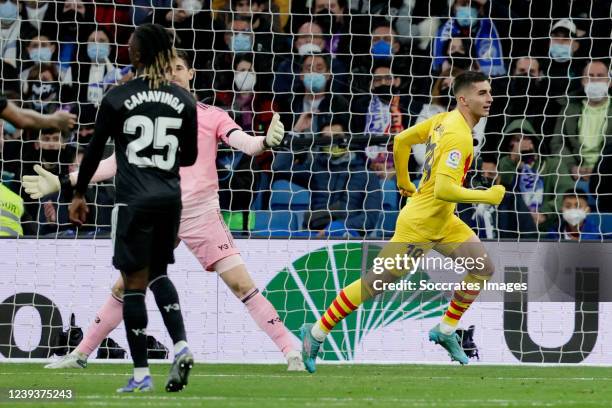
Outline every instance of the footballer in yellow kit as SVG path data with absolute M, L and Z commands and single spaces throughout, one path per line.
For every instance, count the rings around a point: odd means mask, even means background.
M 416 138 L 426 145 L 426 151 L 422 177 L 417 191 L 413 193 L 407 204 L 400 213 L 392 241 L 398 242 L 423 243 L 434 241 L 454 242 L 458 243 L 464 242 L 475 233 L 455 215 L 456 203 L 442 200 L 436 198 L 435 191 L 437 175 L 447 175 L 452 183 L 462 186 L 473 157 L 473 142 L 471 130 L 462 115 L 457 109 L 452 111 L 438 114 L 410 129 L 411 133 L 408 138 Z M 398 137 L 398 148 L 402 148 L 401 143 L 402 133 Z M 403 181 L 398 179 L 398 183 L 401 187 L 407 178 L 407 174 Z
M 456 290 L 440 323 L 430 330 L 429 339 L 444 348 L 453 360 L 466 365 L 469 359 L 462 348 L 455 330 L 461 317 L 478 295 L 483 282 L 490 278 L 494 267 L 478 237 L 455 213 L 456 203 L 485 203 L 496 206 L 502 201 L 505 191 L 504 186 L 496 185 L 486 190 L 476 190 L 464 188 L 463 183 L 473 158 L 472 129 L 482 117 L 488 116 L 492 101 L 491 88 L 488 78 L 480 72 L 467 71 L 454 78 L 453 89 L 458 107 L 453 111 L 439 114 L 396 135 L 394 139 L 394 157 L 398 187 L 401 195 L 410 197 L 407 205 L 401 210 L 392 239 L 378 255 L 379 258 L 391 258 L 398 254 L 408 254 L 415 257 L 432 249 L 452 258 L 468 258 L 484 260 L 477 269 L 470 270 L 464 278 L 462 288 L 470 287 L 464 290 Z M 371 271 L 344 288 L 316 323 L 303 325 L 300 331 L 304 364 L 309 372 L 315 372 L 317 354 L 328 333 L 343 319 L 358 308 L 360 304 L 380 291 L 374 289 L 374 282 L 383 276 L 389 280 L 395 279 L 408 271 L 390 268 L 385 275 L 375 274 Z M 426 151 L 423 174 L 417 191 L 408 174 L 408 163 L 412 145 L 426 143 Z

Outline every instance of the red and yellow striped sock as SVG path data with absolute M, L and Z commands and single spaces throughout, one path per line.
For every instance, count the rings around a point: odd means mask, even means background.
M 341 321 L 347 316 L 358 308 L 363 301 L 362 298 L 362 283 L 360 278 L 346 287 L 342 290 L 319 320 L 317 325 L 324 333 L 328 333 Z
M 442 319 L 440 326 L 441 331 L 448 334 L 453 332 L 456 328 L 462 316 L 478 296 L 483 286 L 485 281 L 482 277 L 478 277 L 474 275 L 468 274 L 462 281 L 466 283 L 472 283 L 480 289 L 474 290 L 458 290 L 454 291 L 452 299 Z

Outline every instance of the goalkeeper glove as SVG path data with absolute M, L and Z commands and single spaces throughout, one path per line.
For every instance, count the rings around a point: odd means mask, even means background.
M 39 165 L 34 165 L 34 171 L 39 175 L 33 176 L 23 176 L 22 181 L 25 191 L 33 199 L 38 199 L 44 196 L 60 191 L 61 185 L 59 177 L 46 170 Z
M 284 135 L 284 124 L 280 121 L 280 117 L 278 113 L 275 113 L 269 126 L 264 142 L 264 146 L 267 148 L 278 146 L 282 142 Z

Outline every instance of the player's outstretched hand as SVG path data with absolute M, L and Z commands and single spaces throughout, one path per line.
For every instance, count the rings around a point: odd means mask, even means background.
M 49 194 L 55 193 L 60 190 L 60 182 L 59 177 L 46 170 L 41 165 L 35 165 L 34 170 L 38 175 L 27 176 L 23 176 L 22 183 L 26 193 L 29 194 L 32 199 L 38 199 Z
M 503 198 L 505 194 L 506 190 L 504 186 L 499 184 L 491 187 L 488 191 L 489 191 L 491 195 L 491 199 L 490 204 L 495 205 L 499 205 L 503 199 Z
M 59 129 L 62 131 L 68 131 L 74 127 L 77 119 L 76 115 L 62 110 L 58 110 L 51 115 L 53 119 L 54 127 Z
M 79 226 L 83 225 L 86 221 L 87 215 L 89 212 L 85 198 L 81 195 L 75 194 L 73 199 L 69 207 L 69 217 L 71 222 Z
M 265 140 L 267 146 L 272 147 L 278 146 L 282 141 L 284 136 L 284 132 L 285 132 L 283 123 L 280 121 L 280 117 L 278 113 L 274 113 L 273 117 L 267 132 Z
M 416 187 L 410 180 L 407 185 L 405 185 L 398 183 L 398 187 L 400 195 L 404 197 L 411 197 L 416 191 Z

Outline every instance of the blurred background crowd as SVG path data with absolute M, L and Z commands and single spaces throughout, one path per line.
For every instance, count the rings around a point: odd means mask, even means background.
M 505 184 L 508 193 L 500 206 L 459 205 L 459 215 L 485 239 L 601 240 L 612 236 L 612 107 L 610 103 L 611 0 L 570 1 L 566 0 L 452 0 L 428 1 L 406 0 L 194 0 L 32 1 L 0 0 L 1 91 L 13 102 L 46 114 L 62 108 L 78 114 L 78 126 L 69 134 L 53 130 L 23 131 L 4 121 L 0 141 L 2 181 L 0 188 L 1 216 L 14 216 L 11 207 L 21 205 L 20 223 L 0 229 L 0 235 L 73 236 L 77 233 L 67 220 L 67 199 L 60 194 L 32 201 L 21 188 L 21 176 L 32 174 L 35 163 L 60 176 L 76 169 L 92 134 L 98 106 L 106 91 L 131 77 L 127 44 L 134 27 L 147 22 L 161 23 L 173 33 L 176 47 L 185 51 L 195 72 L 192 88 L 200 101 L 225 109 L 245 131 L 263 135 L 275 111 L 280 113 L 287 132 L 282 148 L 252 158 L 220 145 L 218 160 L 221 205 L 226 220 L 236 235 L 389 238 L 402 203 L 396 190 L 392 146 L 394 135 L 416 123 L 453 107 L 452 78 L 464 70 L 479 70 L 491 76 L 494 99 L 490 117 L 484 118 L 473 130 L 475 159 L 466 182 L 471 187 Z M 111 179 L 90 188 L 87 201 L 94 203 L 82 235 L 108 234 L 114 195 Z M 417 186 L 425 154 L 425 145 L 415 146 L 411 160 L 411 177 Z

